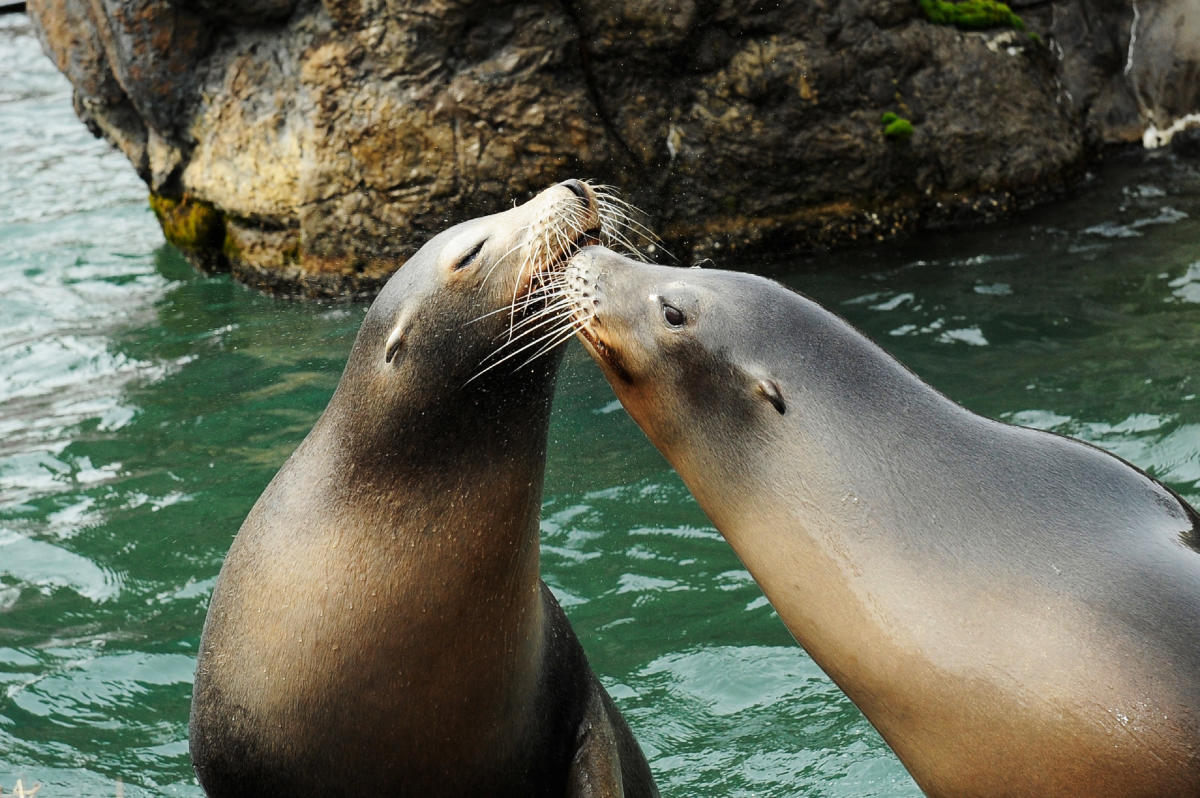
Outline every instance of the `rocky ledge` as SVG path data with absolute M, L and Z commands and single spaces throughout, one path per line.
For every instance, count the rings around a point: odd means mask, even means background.
M 578 175 L 614 185 L 648 213 L 648 223 L 680 259 L 767 248 L 826 245 L 1000 215 L 1060 193 L 1107 144 L 1156 140 L 1200 107 L 1200 11 L 1191 0 L 1029 0 L 1005 6 L 986 0 L 806 0 L 750 4 L 716 0 L 556 0 L 544 2 L 417 0 L 29 0 L 28 7 L 47 51 L 72 83 L 79 118 L 122 150 L 146 183 L 165 234 L 202 270 L 225 270 L 265 290 L 312 295 L 370 294 L 430 235 L 457 220 L 506 207 L 554 181 Z

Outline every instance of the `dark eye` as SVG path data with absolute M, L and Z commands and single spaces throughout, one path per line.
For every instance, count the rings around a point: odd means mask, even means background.
M 463 269 L 470 265 L 476 258 L 488 239 L 483 239 L 477 244 L 458 262 L 454 268 L 455 271 Z
M 674 306 L 664 302 L 662 305 L 662 310 L 664 318 L 668 325 L 675 327 L 680 327 L 684 325 L 686 321 L 686 315 L 679 309 Z

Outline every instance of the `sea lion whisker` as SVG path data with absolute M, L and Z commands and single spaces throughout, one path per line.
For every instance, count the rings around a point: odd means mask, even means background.
M 496 315 L 508 312 L 511 309 L 507 306 L 503 306 L 501 307 L 464 322 L 464 326 L 474 324 Z
M 501 256 L 484 277 L 484 285 L 498 264 L 518 250 L 523 250 L 523 258 L 517 266 L 511 299 L 506 308 L 509 315 L 506 336 L 510 342 L 529 326 L 517 317 L 527 314 L 533 306 L 559 294 L 561 289 L 557 276 L 561 266 L 583 245 L 605 240 L 605 229 L 615 230 L 621 244 L 636 253 L 637 249 L 619 230 L 619 220 L 628 214 L 617 205 L 600 206 L 594 194 L 589 204 L 580 204 L 574 196 L 556 199 L 545 206 L 535 220 L 520 230 L 520 242 Z
M 544 306 L 522 318 L 512 328 L 512 330 L 520 330 L 533 323 L 543 316 L 569 304 L 568 300 L 561 294 L 553 294 L 554 298 Z M 551 294 L 546 294 L 547 298 L 550 298 Z
M 551 286 L 544 286 L 537 289 L 531 296 L 530 307 L 523 309 L 524 318 L 519 320 L 513 325 L 513 329 L 519 329 L 531 319 L 535 319 L 546 312 L 551 308 L 562 304 L 563 295 L 561 291 Z M 537 307 L 533 307 L 536 303 Z
M 621 227 L 602 227 L 601 232 L 601 239 L 604 244 L 610 248 L 614 248 L 635 254 L 640 255 L 641 250 L 626 233 Z
M 636 219 L 629 217 L 624 217 L 618 227 L 640 237 L 650 243 L 661 246 L 661 239 L 651 230 L 645 225 Z
M 525 225 L 517 230 L 515 236 L 518 242 L 494 261 L 485 274 L 480 284 L 481 288 L 486 285 L 492 274 L 499 265 L 507 260 L 509 256 L 526 246 L 526 235 L 533 225 L 531 223 Z
M 573 236 L 564 231 L 564 226 L 574 233 L 579 232 L 582 210 L 576 210 L 574 205 L 563 221 L 565 225 L 548 226 L 545 230 L 542 238 L 538 241 L 535 262 L 546 264 L 544 268 L 535 268 L 530 276 L 530 284 L 545 285 L 557 264 L 569 257 L 578 246 Z M 528 305 L 533 299 L 534 290 L 526 292 L 524 305 Z
M 480 282 L 480 290 L 486 286 L 497 266 L 504 262 L 508 256 L 520 248 L 524 244 L 519 244 L 512 248 L 501 257 L 496 259 L 495 261 L 488 269 Z
M 608 240 L 619 244 L 633 254 L 645 260 L 641 247 L 631 241 L 631 237 L 635 237 L 644 241 L 648 244 L 661 249 L 674 259 L 673 255 L 663 247 L 660 239 L 642 223 L 631 217 L 625 216 L 615 219 L 601 215 L 602 222 L 609 222 L 610 226 L 603 231 Z
M 614 190 L 607 186 L 596 188 L 597 205 L 599 206 L 601 219 L 610 223 L 615 235 L 623 228 L 655 245 L 661 246 L 661 239 L 641 221 L 647 215 L 641 209 L 616 194 Z
M 626 229 L 634 229 L 635 225 L 635 220 L 626 215 L 622 211 L 616 210 L 606 205 L 600 205 L 602 222 L 606 224 L 608 230 L 615 232 Z
M 597 204 L 602 216 L 605 216 L 614 223 L 618 223 L 630 217 L 631 213 L 627 208 L 613 201 L 608 197 L 604 195 L 597 195 Z
M 554 327 L 548 327 L 542 335 L 535 340 L 529 341 L 527 345 L 512 354 L 517 354 L 542 343 L 541 348 L 533 355 L 528 358 L 519 368 L 523 367 L 552 349 L 575 334 L 575 321 L 565 314 Z M 560 340 L 556 340 L 560 333 L 565 333 Z
M 514 281 L 512 299 L 509 309 L 509 321 L 508 326 L 510 340 L 518 309 L 518 302 L 522 280 L 527 267 L 532 268 L 534 261 L 527 258 L 521 265 L 517 273 L 517 277 Z
M 601 218 L 609 222 L 612 228 L 628 230 L 634 233 L 650 242 L 659 242 L 658 236 L 651 231 L 642 220 L 646 217 L 640 210 L 636 214 L 624 208 L 610 204 L 607 200 L 601 200 L 597 202 L 601 212 Z
M 571 304 L 564 300 L 522 320 L 510 335 L 502 334 L 497 338 L 506 338 L 506 344 L 518 339 L 530 330 L 545 326 L 548 317 L 553 316 L 557 318 L 566 310 L 571 310 Z
M 616 218 L 628 219 L 635 215 L 643 213 L 640 209 L 623 199 L 615 195 L 606 193 L 599 193 L 597 196 L 597 204 L 601 207 L 609 211 Z
M 552 313 L 560 307 L 564 307 L 566 303 L 565 295 L 559 294 L 551 296 L 547 294 L 545 304 L 533 311 L 526 314 L 523 318 L 519 319 L 512 329 L 517 330 L 523 329 L 548 313 Z
M 519 305 L 520 289 L 527 270 L 532 274 L 537 263 L 541 262 L 541 252 L 544 233 L 535 237 L 532 241 L 527 241 L 528 245 L 525 258 L 518 268 L 513 285 L 513 295 L 509 307 L 509 324 L 510 334 Z
M 511 339 L 512 335 L 526 329 L 530 326 L 538 323 L 540 319 L 557 312 L 570 304 L 565 297 L 560 297 L 548 303 L 544 306 L 522 318 L 513 326 L 506 329 L 499 337 L 507 337 Z
M 622 248 L 636 255 L 641 255 L 640 249 L 621 231 L 611 231 L 606 235 L 610 243 L 618 244 Z
M 530 294 L 538 298 L 543 298 L 553 296 L 560 293 L 565 283 L 560 271 L 542 274 L 538 285 L 530 290 Z
M 536 345 L 556 329 L 561 329 L 564 324 L 573 323 L 573 314 L 564 310 L 560 314 L 553 318 L 544 319 L 542 324 L 527 329 L 510 341 L 503 342 L 481 362 L 487 363 L 497 358 L 503 359 L 511 352 L 524 351 L 528 344 Z
M 578 321 L 572 320 L 561 330 L 561 336 L 545 345 L 526 360 L 516 369 L 519 370 L 530 364 L 551 351 L 574 336 L 578 330 L 580 325 Z
M 573 235 L 572 238 L 587 229 L 585 224 L 590 218 L 581 210 L 576 210 L 566 216 L 564 220 L 567 227 L 569 227 Z
M 554 230 L 557 245 L 558 243 L 559 259 L 565 256 L 569 256 L 576 247 L 574 237 L 569 237 L 561 230 Z M 583 231 L 572 231 L 578 233 Z
M 603 198 L 627 205 L 632 205 L 620 196 L 620 192 L 618 188 L 610 184 L 594 184 L 592 187 L 597 199 Z
M 605 186 L 596 191 L 597 204 L 605 206 L 617 211 L 622 217 L 629 218 L 636 216 L 646 216 L 641 208 L 626 200 L 613 188 Z
M 560 330 L 556 329 L 544 335 L 543 335 L 508 353 L 502 358 L 495 361 L 471 377 L 467 382 L 468 383 L 476 379 L 491 370 L 533 347 L 537 346 L 549 338 L 557 337 Z

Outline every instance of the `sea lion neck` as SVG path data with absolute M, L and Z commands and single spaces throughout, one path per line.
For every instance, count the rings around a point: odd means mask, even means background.
M 524 458 L 538 463 L 543 457 L 560 351 L 513 372 L 489 374 L 472 382 L 468 376 L 448 378 L 445 386 L 405 386 L 397 393 L 373 380 L 345 378 L 309 436 L 338 452 L 341 461 L 330 466 L 339 470 L 358 465 L 375 469 L 375 475 L 386 481 L 390 472 L 400 468 L 411 474 L 448 468 L 454 470 L 488 469 L 489 465 L 478 453 L 490 451 L 507 463 Z

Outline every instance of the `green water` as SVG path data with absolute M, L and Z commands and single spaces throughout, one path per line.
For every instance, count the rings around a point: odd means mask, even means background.
M 222 278 L 200 278 L 163 242 L 128 162 L 88 134 L 71 112 L 69 91 L 18 17 L 0 25 L 0 224 L 0 788 L 41 782 L 39 796 L 200 795 L 187 762 L 186 721 L 193 662 L 208 594 L 231 536 L 262 488 L 311 424 L 332 392 L 364 307 L 284 302 L 258 296 Z M 1080 436 L 1143 466 L 1196 503 L 1200 491 L 1200 173 L 1195 166 L 1162 157 L 1105 167 L 1077 198 L 999 228 L 936 236 L 828 257 L 763 264 L 764 269 L 845 315 L 944 392 L 983 414 Z M 564 603 L 596 669 L 630 720 L 667 796 L 916 796 L 919 791 L 868 724 L 792 642 L 749 577 L 663 461 L 622 412 L 591 362 L 573 343 L 565 362 L 552 430 L 543 525 L 543 575 Z

